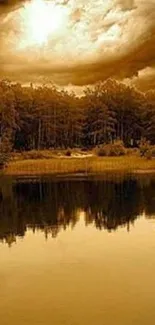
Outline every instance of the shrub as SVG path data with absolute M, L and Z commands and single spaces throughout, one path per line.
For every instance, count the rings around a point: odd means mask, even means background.
M 147 152 L 145 154 L 146 159 L 151 160 L 152 158 L 152 151 L 151 150 L 147 150 Z
M 0 169 L 2 169 L 6 164 L 7 166 L 8 161 L 10 160 L 10 156 L 12 156 L 8 153 L 4 153 L 0 152 Z
M 82 147 L 81 150 L 83 152 L 87 152 L 88 150 L 88 148 L 86 147 Z
M 128 148 L 126 151 L 127 156 L 128 155 L 131 155 L 134 156 L 132 155 L 137 156 L 139 155 L 139 148 Z
M 151 149 L 150 142 L 145 139 L 147 138 L 141 138 L 140 142 L 139 143 L 139 148 L 141 157 L 142 156 L 146 156 L 148 150 L 149 151 Z
M 121 156 L 126 154 L 126 151 L 124 146 L 122 142 L 120 141 L 116 141 L 112 144 L 107 144 L 102 147 L 98 148 L 97 151 L 97 155 L 100 156 Z
M 44 157 L 41 151 L 33 150 L 25 152 L 22 153 L 23 159 L 43 159 Z
M 1 140 L 0 145 L 0 169 L 2 169 L 6 164 L 7 166 L 7 164 L 11 157 L 11 145 L 8 139 L 7 138 L 3 138 L 5 139 Z
M 155 146 L 153 146 L 151 151 L 152 153 L 152 157 L 155 157 Z
M 71 150 L 68 149 L 65 154 L 66 156 L 70 157 L 71 155 Z
M 102 157 L 102 156 L 106 156 L 106 151 L 104 147 L 99 147 L 101 148 L 96 149 L 96 152 L 97 156 Z
M 31 160 L 35 159 L 33 160 L 40 159 L 50 159 L 54 157 L 53 152 L 49 150 L 33 150 L 29 151 L 25 151 L 19 154 L 16 154 L 16 153 L 13 155 L 14 159 L 20 160 L 18 159 L 24 160 L 22 159 L 26 160 L 33 159 Z

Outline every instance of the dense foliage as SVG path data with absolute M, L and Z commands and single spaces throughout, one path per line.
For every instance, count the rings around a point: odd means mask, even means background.
M 146 93 L 141 93 L 135 89 L 110 79 L 105 82 L 95 85 L 94 88 L 86 88 L 82 97 L 78 98 L 74 93 L 69 94 L 68 92 L 58 90 L 54 85 L 48 86 L 44 85 L 39 87 L 29 86 L 23 86 L 18 83 L 14 83 L 4 80 L 0 82 L 0 147 L 4 145 L 6 137 L 11 149 L 16 150 L 26 150 L 56 148 L 61 148 L 65 149 L 74 147 L 91 148 L 104 144 L 113 143 L 118 139 L 124 143 L 126 147 L 132 147 L 137 146 L 141 138 L 149 140 L 151 144 L 155 144 L 155 91 L 150 91 Z
M 101 157 L 102 156 L 122 156 L 126 154 L 126 151 L 122 142 L 120 141 L 113 141 L 115 142 L 103 145 L 97 149 L 96 154 L 97 152 L 97 155 Z

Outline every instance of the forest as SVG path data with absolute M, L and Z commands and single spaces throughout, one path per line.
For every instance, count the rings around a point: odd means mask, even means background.
M 0 80 L 0 144 L 1 148 L 6 147 L 11 148 L 11 150 L 20 151 L 56 148 L 62 149 L 71 148 L 92 148 L 107 143 L 113 143 L 116 139 L 120 139 L 126 147 L 136 147 L 138 142 L 142 138 L 146 138 L 152 145 L 155 144 L 155 90 L 151 90 L 145 93 L 141 92 L 134 88 L 112 79 L 108 79 L 107 81 L 99 83 L 92 87 L 86 87 L 81 97 L 76 96 L 74 93 L 69 93 L 65 90 L 61 90 L 51 84 L 36 87 L 32 84 L 26 86 L 6 80 Z

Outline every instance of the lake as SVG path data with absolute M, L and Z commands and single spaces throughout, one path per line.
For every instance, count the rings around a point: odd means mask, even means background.
M 155 325 L 155 176 L 129 176 L 113 175 L 100 178 L 69 178 L 53 179 L 49 177 L 35 178 L 13 178 L 3 177 L 0 181 L 0 324 L 5 325 Z

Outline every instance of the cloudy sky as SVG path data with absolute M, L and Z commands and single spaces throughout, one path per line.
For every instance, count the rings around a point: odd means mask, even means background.
M 0 0 L 0 77 L 23 82 L 46 82 L 50 80 L 59 85 L 63 86 L 72 85 L 77 89 L 83 86 L 93 84 L 100 80 L 104 80 L 110 77 L 125 81 L 134 84 L 142 90 L 146 90 L 155 86 L 155 0 L 51 0 L 47 1 L 43 0 Z

